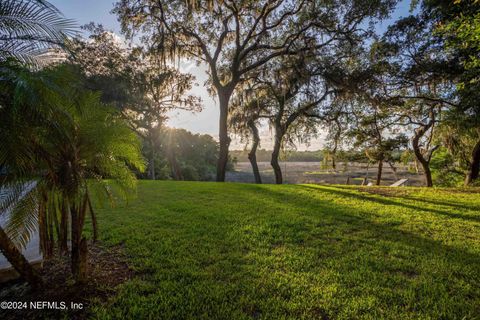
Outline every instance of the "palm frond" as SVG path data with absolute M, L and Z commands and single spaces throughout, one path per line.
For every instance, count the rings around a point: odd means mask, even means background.
M 63 48 L 65 40 L 76 33 L 74 21 L 64 18 L 58 9 L 45 0 L 5 0 L 0 2 L 0 61 L 13 57 L 23 62 L 32 63 L 39 59 L 41 53 L 45 52 L 50 48 Z M 42 59 L 48 59 L 48 56 L 43 56 Z
M 24 248 L 29 241 L 34 232 L 38 229 L 38 190 L 36 182 L 31 182 L 24 184 L 17 184 L 11 188 L 3 188 L 0 197 L 0 207 L 2 218 L 6 223 L 4 229 L 6 233 L 15 245 L 19 248 Z

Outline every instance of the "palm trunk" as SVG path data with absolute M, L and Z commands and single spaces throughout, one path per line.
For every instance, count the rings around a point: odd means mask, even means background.
M 90 197 L 90 196 L 87 190 L 86 193 L 86 195 L 88 204 L 88 208 L 91 216 L 93 233 L 93 241 L 96 242 L 98 238 L 98 226 L 95 212 L 94 212 Z
M 47 245 L 49 254 L 51 257 L 53 254 L 55 241 L 54 234 L 54 227 L 55 223 L 54 216 L 56 215 L 56 211 L 52 210 L 51 210 L 49 214 L 47 215 L 48 229 L 48 241 Z M 49 203 L 49 208 L 51 208 L 51 203 L 53 203 L 49 200 L 48 200 L 50 204 Z
M 68 253 L 68 228 L 70 213 L 70 207 L 68 201 L 65 199 L 63 199 L 61 205 L 61 219 L 60 223 L 59 242 L 59 250 L 60 254 L 65 255 Z
M 36 270 L 29 263 L 14 244 L 8 237 L 4 230 L 0 226 L 0 250 L 9 262 L 13 267 L 20 275 L 23 279 L 29 283 L 33 289 L 37 289 L 41 287 L 43 282 Z
M 249 153 L 248 154 L 248 158 L 251 164 L 255 180 L 255 183 L 259 184 L 263 183 L 262 182 L 257 162 L 256 157 L 256 152 L 260 141 L 258 129 L 255 124 L 253 120 L 249 120 L 248 123 L 247 123 L 251 131 L 253 137 L 253 141 L 251 149 Z
M 52 201 L 44 191 L 40 191 L 40 197 L 38 209 L 39 225 L 39 232 L 40 248 L 44 258 L 46 259 L 50 258 L 53 254 L 54 237 L 53 230 L 53 219 L 52 215 L 57 212 L 51 214 L 47 214 L 47 209 L 53 205 L 51 205 Z
M 228 151 L 230 142 L 230 138 L 228 136 L 228 106 L 231 94 L 230 90 L 222 89 L 218 91 L 220 112 L 219 127 L 219 155 L 217 163 L 217 169 L 216 182 L 224 182 L 225 180 L 227 161 L 228 163 Z
M 58 198 L 53 192 L 52 196 L 51 201 L 51 207 L 53 214 L 52 213 L 53 219 L 53 223 L 55 228 L 55 232 L 57 236 L 58 240 L 59 243 L 60 241 L 60 226 L 58 218 L 58 212 L 60 211 L 58 205 Z M 55 242 L 52 242 L 52 246 L 53 244 Z
M 86 282 L 87 270 L 87 245 L 86 240 L 82 235 L 83 226 L 86 209 L 87 202 L 85 197 L 82 202 L 79 206 L 73 205 L 70 210 L 71 212 L 71 269 L 76 283 L 81 284 Z
M 467 186 L 474 182 L 475 180 L 479 178 L 480 164 L 480 141 L 479 139 L 474 147 L 471 156 L 470 164 L 469 169 L 466 175 L 465 182 L 465 186 Z
M 281 145 L 281 141 L 283 136 L 283 132 L 280 128 L 276 128 L 275 139 L 274 146 L 271 158 L 271 165 L 274 171 L 276 184 L 281 184 L 283 183 L 283 179 L 280 165 L 279 164 L 278 160 L 280 152 Z

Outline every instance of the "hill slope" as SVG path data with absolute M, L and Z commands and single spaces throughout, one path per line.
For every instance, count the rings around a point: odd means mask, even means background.
M 138 273 L 137 277 L 123 285 L 108 306 L 97 305 L 94 310 L 99 318 L 226 319 L 351 319 L 355 318 L 376 319 L 463 318 L 472 319 L 480 317 L 480 194 L 451 190 L 434 190 L 407 188 L 362 189 L 381 194 L 373 194 L 342 186 L 224 184 L 191 182 L 145 181 L 139 184 L 138 197 L 127 206 L 98 210 L 101 236 L 106 243 L 124 245 L 132 266 Z

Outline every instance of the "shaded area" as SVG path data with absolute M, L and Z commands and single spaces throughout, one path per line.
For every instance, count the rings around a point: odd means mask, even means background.
M 91 309 L 92 300 L 99 301 L 105 301 L 116 292 L 116 286 L 133 277 L 134 273 L 127 263 L 127 259 L 121 246 L 107 247 L 97 244 L 89 243 L 89 249 L 88 264 L 90 275 L 88 283 L 84 285 L 75 285 L 71 275 L 69 259 L 58 255 L 51 259 L 45 261 L 41 270 L 41 275 L 45 282 L 45 287 L 36 292 L 32 292 L 26 284 L 20 280 L 11 281 L 0 285 L 0 301 L 19 301 L 27 303 L 41 301 L 56 302 L 55 308 L 38 310 L 31 308 L 12 310 L 2 310 L 2 319 L 59 319 L 63 318 L 70 319 L 87 319 Z M 75 311 L 70 308 L 72 302 L 82 304 L 83 308 Z M 60 302 L 64 302 L 67 309 L 62 309 Z
M 474 318 L 478 316 L 480 259 L 479 245 L 480 223 L 473 217 L 473 211 L 433 205 L 420 206 L 419 201 L 361 193 L 353 188 L 330 186 L 287 186 L 174 182 L 142 182 L 139 189 L 140 198 L 128 206 L 117 210 L 103 209 L 99 215 L 104 226 L 104 240 L 111 243 L 124 243 L 132 264 L 141 276 L 127 282 L 108 304 L 95 306 L 96 316 L 178 319 L 182 318 L 227 319 L 341 319 L 364 318 L 387 319 L 448 318 Z M 448 202 L 458 198 L 459 204 L 480 205 L 480 200 L 473 194 L 449 194 L 445 191 L 439 196 L 433 191 L 425 191 L 422 195 Z

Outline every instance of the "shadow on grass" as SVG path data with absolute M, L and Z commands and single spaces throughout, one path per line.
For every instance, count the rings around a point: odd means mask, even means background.
M 305 185 L 300 185 L 300 187 L 334 194 L 352 198 L 357 199 L 363 201 L 370 201 L 375 202 L 379 204 L 385 205 L 402 206 L 402 207 L 418 211 L 422 211 L 446 216 L 450 218 L 480 222 L 480 216 L 474 216 L 458 214 L 453 213 L 441 210 L 419 206 L 391 200 L 385 197 L 380 197 L 370 193 L 366 192 L 362 195 L 344 191 L 342 190 L 347 190 L 346 188 L 336 187 L 331 187 L 327 188 L 323 187 L 317 187 Z M 397 198 L 415 201 L 424 202 L 428 202 L 418 198 L 398 196 Z M 466 209 L 462 206 L 458 206 L 457 209 Z M 437 204 L 436 202 L 430 202 L 432 204 Z M 476 208 L 470 210 L 476 210 Z
M 312 213 L 308 213 L 308 215 L 315 215 L 328 216 L 337 221 L 345 222 L 348 226 L 365 227 L 381 238 L 388 240 L 403 241 L 408 244 L 421 247 L 421 244 L 426 244 L 429 248 L 434 247 L 443 251 L 459 250 L 457 248 L 448 246 L 431 239 L 422 237 L 416 234 L 394 228 L 388 223 L 384 224 L 373 221 L 362 216 L 362 213 L 372 216 L 376 216 L 375 213 L 364 211 L 360 208 L 348 207 L 327 201 L 321 201 L 317 198 L 311 198 L 309 204 L 313 205 L 319 211 Z M 352 198 L 363 201 L 370 201 L 381 205 L 394 206 L 399 206 L 414 210 L 420 210 L 448 216 L 453 218 L 462 219 L 463 216 L 437 210 L 409 205 L 386 199 L 382 199 L 375 197 L 368 197 L 337 190 L 331 190 L 335 187 L 313 187 L 305 185 L 297 185 L 296 187 L 308 189 L 323 193 L 329 193 Z M 276 199 L 281 206 L 289 205 L 300 212 L 305 213 L 306 204 L 304 198 L 298 199 L 300 203 L 292 204 L 292 195 L 285 192 L 276 191 L 259 187 L 255 192 L 265 194 Z M 480 260 L 480 255 L 473 254 L 469 252 L 461 250 L 460 254 L 469 256 L 475 260 Z M 465 217 L 471 221 L 479 221 L 477 217 Z M 355 215 L 350 212 L 357 211 L 360 215 Z
M 388 197 L 395 198 L 399 198 L 407 200 L 415 201 L 424 202 L 435 205 L 451 207 L 455 209 L 461 210 L 468 209 L 466 210 L 479 211 L 480 213 L 480 205 L 468 205 L 464 204 L 460 205 L 456 203 L 438 200 L 434 200 L 425 198 L 413 197 L 406 194 L 399 193 L 397 194 L 389 194 Z M 357 190 L 364 193 L 373 194 L 377 194 L 383 196 L 382 194 L 373 192 L 369 192 L 368 187 L 364 187 L 360 188 L 353 189 L 353 190 Z M 335 188 L 347 190 L 352 190 L 351 188 L 339 186 L 335 186 Z M 480 198 L 480 193 L 479 196 Z
M 288 245 L 300 251 L 319 242 L 312 241 L 312 236 L 318 237 L 324 240 L 329 238 L 329 226 L 335 228 L 336 232 L 331 239 L 333 243 L 323 242 L 327 246 L 332 243 L 337 250 L 329 258 L 336 262 L 327 268 L 335 268 L 340 274 L 347 272 L 366 274 L 375 274 L 374 278 L 385 279 L 374 284 L 384 288 L 387 292 L 392 289 L 392 282 L 388 278 L 401 274 L 407 282 L 421 274 L 424 285 L 432 285 L 430 302 L 418 302 L 423 312 L 429 315 L 428 303 L 438 304 L 443 293 L 436 293 L 433 288 L 434 283 L 448 283 L 454 287 L 461 283 L 467 283 L 474 288 L 478 282 L 471 277 L 472 272 L 478 274 L 480 270 L 480 254 L 408 231 L 402 230 L 389 223 L 373 221 L 378 215 L 361 208 L 351 207 L 314 196 L 313 191 L 332 194 L 381 205 L 403 207 L 413 210 L 421 210 L 456 218 L 462 217 L 438 210 L 420 208 L 389 200 L 353 194 L 330 187 L 295 186 L 313 195 L 306 198 L 303 193 L 298 195 L 285 189 L 264 188 L 260 186 L 251 187 L 252 191 L 265 197 L 261 198 L 257 197 L 245 198 L 244 201 L 253 201 L 262 207 L 296 214 L 305 219 L 278 220 L 266 219 L 267 223 L 273 223 L 282 230 L 277 234 L 281 239 L 271 239 L 272 248 L 283 245 Z M 471 309 L 480 297 L 478 291 L 463 297 Z M 452 296 L 451 305 L 447 306 L 453 314 L 472 311 L 464 311 Z M 354 284 L 344 279 L 349 276 L 342 276 L 338 281 L 340 286 L 350 286 Z M 362 280 L 354 286 L 369 286 L 369 279 Z M 310 239 L 299 242 L 298 236 L 299 232 Z M 405 251 L 405 256 L 389 256 L 398 254 L 398 250 Z M 381 291 L 374 294 L 378 299 L 383 300 Z M 274 216 L 276 212 L 265 212 L 261 214 Z M 365 260 L 353 260 L 363 256 Z M 409 290 L 415 291 L 415 284 Z M 423 269 L 416 268 L 423 264 Z M 435 318 L 439 315 L 430 314 Z M 274 205 L 272 209 L 272 198 Z
M 449 245 L 430 236 L 400 229 L 393 213 L 392 221 L 374 221 L 380 216 L 361 207 L 360 202 L 371 202 L 379 206 L 406 207 L 402 203 L 373 196 L 363 196 L 332 187 L 235 185 L 213 184 L 207 187 L 200 185 L 175 192 L 166 187 L 163 191 L 162 211 L 155 215 L 155 206 L 130 217 L 129 229 L 115 231 L 118 238 L 135 237 L 136 241 L 127 243 L 138 264 L 142 263 L 151 268 L 153 274 L 145 276 L 150 291 L 142 292 L 134 285 L 123 295 L 143 305 L 150 303 L 151 309 L 145 308 L 144 318 L 168 314 L 170 318 L 192 318 L 199 314 L 213 318 L 242 318 L 246 315 L 253 318 L 324 319 L 337 318 L 340 312 L 345 311 L 343 318 L 361 318 L 367 314 L 355 308 L 367 300 L 374 302 L 366 312 L 390 312 L 384 317 L 389 319 L 413 318 L 412 308 L 417 318 L 454 318 L 462 314 L 471 319 L 475 312 L 475 302 L 479 300 L 478 281 L 472 276 L 479 273 L 480 254 L 461 246 Z M 115 307 L 121 312 L 135 312 L 135 303 L 125 305 L 125 300 L 119 299 Z M 139 234 L 130 228 L 130 223 L 139 223 Z M 174 194 L 178 198 L 187 189 L 188 197 L 172 200 Z M 337 203 L 328 194 L 342 197 Z M 323 291 L 331 287 L 332 291 L 323 296 Z M 153 195 L 159 192 L 159 188 L 149 192 Z M 406 206 L 411 210 L 420 210 L 414 206 Z M 295 281 L 304 275 L 304 281 Z

